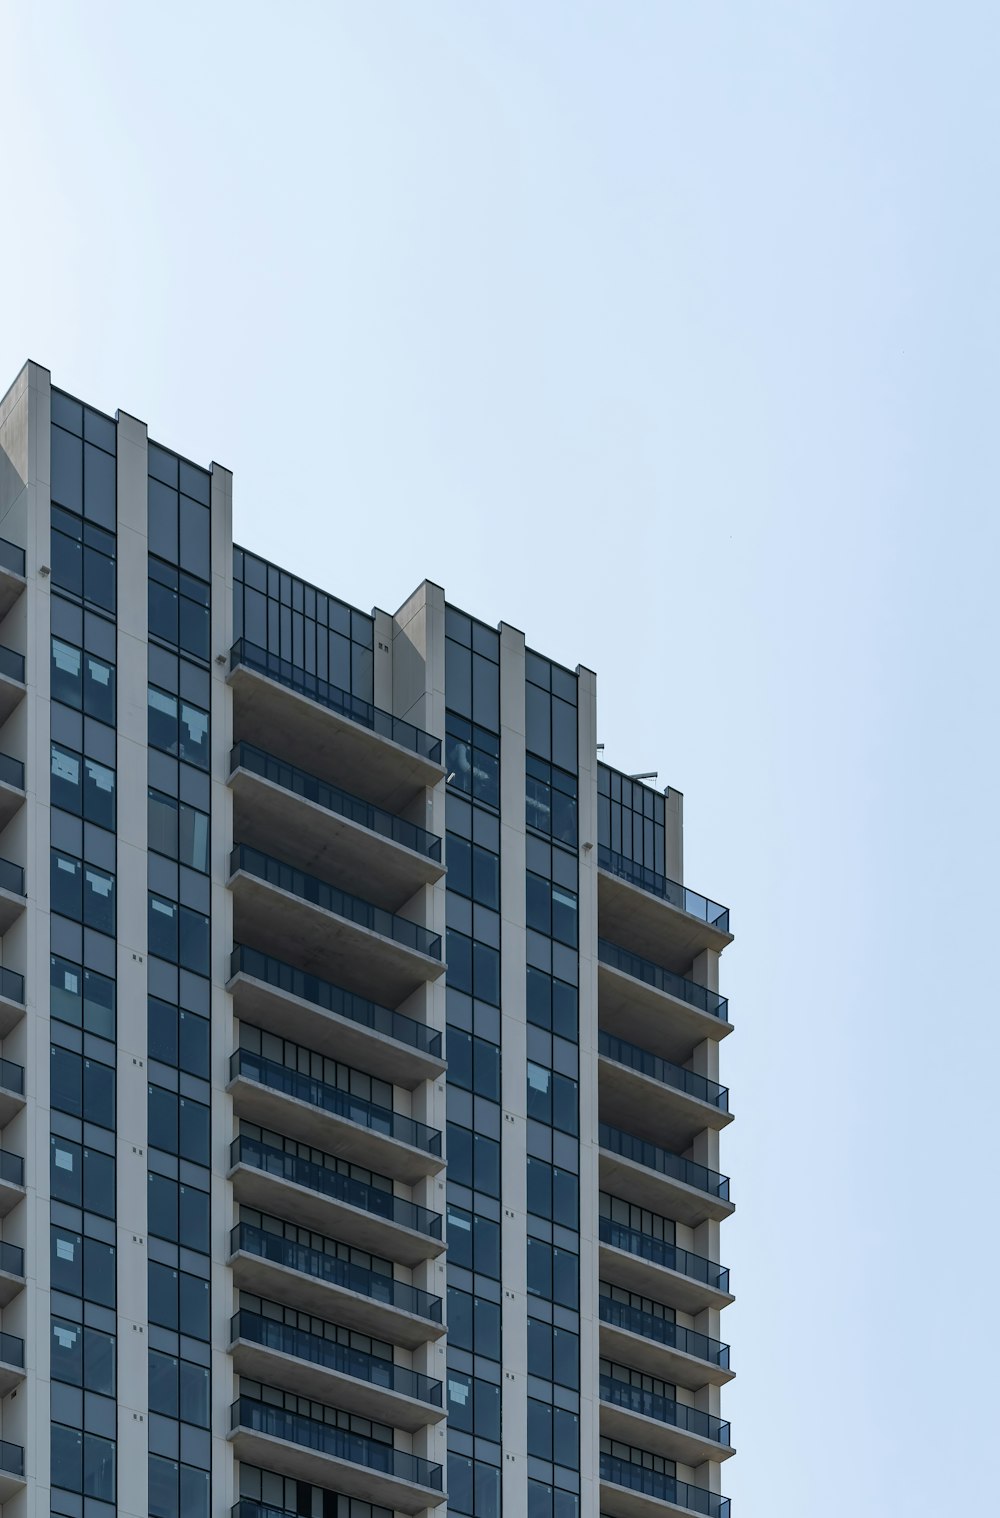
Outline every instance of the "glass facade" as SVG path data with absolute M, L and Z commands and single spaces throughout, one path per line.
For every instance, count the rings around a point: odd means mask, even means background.
M 527 1167 L 528 1397 L 528 1509 L 534 1518 L 576 1518 L 580 1511 L 580 1264 L 578 982 L 577 676 L 529 650 L 525 666 L 526 783 L 525 788 L 526 864 Z
M 446 766 L 449 775 L 447 805 L 447 1051 L 449 1070 L 447 1099 L 448 1215 L 448 1510 L 472 1518 L 497 1518 L 500 1512 L 502 1328 L 500 1206 L 500 801 L 499 634 L 452 607 L 446 608 Z
M 209 675 L 211 595 L 210 474 L 151 442 L 148 451 L 148 646 L 147 925 L 147 1069 L 149 1341 L 149 1514 L 154 1518 L 207 1518 L 211 1508 L 211 1397 L 210 1304 L 211 1193 L 210 984 L 211 908 L 208 874 L 211 821 Z
M 70 1516 L 114 1514 L 117 1500 L 116 1139 L 116 706 L 116 427 L 112 421 L 53 390 L 51 439 L 50 780 L 50 1026 L 51 1440 L 51 1512 Z

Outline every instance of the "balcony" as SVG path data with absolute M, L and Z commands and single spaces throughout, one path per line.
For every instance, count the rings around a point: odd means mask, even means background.
M 730 1503 L 728 1498 L 693 1485 L 659 1471 L 601 1452 L 599 1465 L 602 1513 L 609 1518 L 666 1518 L 670 1515 L 695 1513 L 708 1518 L 730 1518 Z
M 231 1231 L 229 1260 L 236 1286 L 262 1297 L 276 1298 L 323 1318 L 332 1318 L 347 1327 L 412 1350 L 444 1334 L 442 1300 L 428 1292 L 247 1223 L 239 1223 Z
M 4 1397 L 25 1378 L 24 1360 L 24 1340 L 10 1333 L 0 1332 L 0 1397 Z
M 25 1013 L 25 983 L 22 975 L 5 967 L 0 966 L 0 1038 L 5 1037 L 21 1019 Z
M 0 1241 L 0 1308 L 5 1307 L 18 1295 L 25 1285 L 24 1252 L 20 1247 L 4 1241 Z
M 25 569 L 25 550 L 0 537 L 0 621 L 5 617 L 26 588 Z
M 728 1002 L 723 996 L 602 938 L 598 942 L 599 1023 L 603 1028 L 670 1061 L 683 1062 L 697 1043 L 709 1038 L 720 1040 L 733 1030 L 728 1020 Z
M 305 970 L 319 975 L 336 974 L 347 990 L 396 1005 L 427 981 L 437 979 L 443 972 L 440 936 L 413 922 L 341 890 L 282 861 L 241 843 L 231 852 L 229 884 L 234 898 L 236 938 L 259 944 L 265 952 L 276 949 L 291 954 Z
M 705 948 L 719 952 L 732 942 L 728 909 L 600 844 L 598 848 L 598 883 L 599 918 L 601 934 L 641 955 L 663 962 L 670 969 L 683 971 Z
M 444 1418 L 442 1382 L 282 1322 L 242 1308 L 232 1318 L 230 1351 L 239 1374 L 410 1432 Z
M 400 1512 L 414 1515 L 443 1501 L 443 1467 L 392 1447 L 244 1395 L 232 1403 L 230 1439 L 238 1459 L 293 1478 L 383 1505 Z
M 5 1127 L 17 1113 L 21 1111 L 25 1105 L 24 1088 L 24 1071 L 22 1066 L 0 1057 L 0 1128 Z
M 0 724 L 6 721 L 25 695 L 25 661 L 24 656 L 5 646 L 0 644 Z
M 24 871 L 22 867 L 0 857 L 0 936 L 7 932 L 12 925 L 23 912 L 26 905 Z
M 694 1391 L 709 1385 L 722 1385 L 734 1378 L 729 1363 L 729 1346 L 701 1333 L 602 1294 L 598 1298 L 601 1353 L 610 1358 Z
M 729 1272 L 727 1268 L 665 1241 L 618 1223 L 607 1217 L 600 1217 L 599 1222 L 600 1260 L 601 1276 L 613 1284 L 666 1303 L 685 1312 L 697 1313 L 707 1308 L 721 1309 L 735 1300 L 729 1292 Z
M 0 1217 L 4 1217 L 25 1197 L 24 1174 L 24 1161 L 22 1157 L 5 1150 L 0 1150 Z
M 25 776 L 23 763 L 0 752 L 0 830 L 6 826 L 24 803 L 25 799 Z
M 26 1486 L 24 1471 L 24 1452 L 22 1447 L 5 1440 L 0 1440 L 0 1506 Z
M 600 1188 L 694 1227 L 710 1218 L 720 1222 L 735 1210 L 729 1199 L 729 1178 L 702 1165 L 601 1122 L 598 1126 Z
M 411 1185 L 443 1168 L 441 1132 L 245 1049 L 239 1049 L 231 1055 L 229 1089 L 237 1115 L 261 1126 L 332 1151 L 346 1159 Z
M 336 885 L 347 888 L 363 878 L 366 892 L 376 905 L 394 912 L 425 885 L 432 884 L 444 874 L 441 839 L 420 827 L 274 757 L 246 742 L 232 749 L 230 783 L 234 796 L 234 834 L 262 851 L 279 846 L 283 857 L 302 870 L 316 872 Z
M 724 1460 L 732 1454 L 729 1423 L 696 1408 L 602 1373 L 599 1380 L 600 1425 L 603 1436 L 645 1448 L 673 1460 L 695 1467 L 707 1460 Z
M 628 1125 L 642 1137 L 670 1148 L 687 1149 L 697 1133 L 707 1129 L 720 1130 L 732 1122 L 726 1088 L 691 1070 L 665 1060 L 600 1028 L 598 1033 L 599 1071 L 599 1102 L 601 1119 L 613 1126 Z
M 419 728 L 305 672 L 243 639 L 231 649 L 229 681 L 234 692 L 234 738 L 252 742 L 263 734 L 280 735 L 282 757 L 312 774 L 320 776 L 393 812 L 401 812 L 423 789 L 444 779 L 440 741 Z
M 237 1017 L 275 1034 L 341 1060 L 410 1090 L 445 1071 L 441 1034 L 410 1017 L 380 1005 L 250 947 L 236 945 L 231 958 L 228 990 L 232 993 Z
M 289 1153 L 247 1135 L 240 1135 L 231 1143 L 229 1176 L 236 1200 L 260 1211 L 293 1220 L 298 1225 L 337 1237 L 360 1248 L 410 1266 L 440 1255 L 444 1249 L 442 1215 L 320 1164 Z

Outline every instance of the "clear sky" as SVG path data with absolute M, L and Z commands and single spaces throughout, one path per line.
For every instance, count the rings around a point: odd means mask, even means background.
M 608 760 L 685 791 L 688 883 L 731 905 L 738 941 L 723 962 L 737 1031 L 722 1051 L 738 1121 L 722 1142 L 738 1211 L 723 1233 L 737 1301 L 724 1320 L 739 1378 L 724 1399 L 740 1454 L 724 1470 L 736 1518 L 928 1518 L 987 1511 L 996 1500 L 996 1123 L 998 1071 L 996 717 L 1000 10 L 987 0 L 660 0 L 128 5 L 1 0 L 0 390 L 30 356 L 90 403 L 139 415 L 164 444 L 234 469 L 236 538 L 361 606 L 395 608 L 425 575 L 485 620 L 514 622 L 550 657 L 596 668 Z

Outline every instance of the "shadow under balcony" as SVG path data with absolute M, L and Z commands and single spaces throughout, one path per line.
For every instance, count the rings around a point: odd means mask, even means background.
M 600 1121 L 598 1128 L 600 1186 L 604 1191 L 694 1227 L 709 1219 L 719 1221 L 731 1215 L 735 1208 L 729 1199 L 729 1177 Z
M 601 1120 L 613 1126 L 627 1126 L 641 1137 L 669 1148 L 686 1149 L 697 1134 L 707 1129 L 719 1131 L 732 1121 L 726 1088 L 700 1074 L 665 1060 L 600 1028 L 598 1032 L 599 1108 Z
M 410 1432 L 439 1421 L 445 1417 L 442 1383 L 411 1370 L 248 1309 L 241 1309 L 232 1317 L 230 1353 L 239 1374 Z
M 432 884 L 444 874 L 441 839 L 420 827 L 281 760 L 246 742 L 231 750 L 229 783 L 234 795 L 234 835 L 264 852 L 277 848 L 285 859 L 304 871 L 316 873 L 345 889 L 363 879 L 366 893 L 374 904 L 394 912 L 425 885 Z
M 732 941 L 728 909 L 694 891 L 615 852 L 604 845 L 598 845 L 598 913 L 601 935 L 644 957 L 654 959 L 670 969 L 683 971 L 705 948 L 720 952 Z
M 0 1217 L 6 1216 L 26 1195 L 24 1180 L 24 1161 L 22 1157 L 6 1150 L 0 1150 Z
M 24 764 L 0 752 L 0 830 L 6 827 L 26 800 Z
M 667 1518 L 671 1515 L 699 1514 L 706 1518 L 730 1518 L 730 1502 L 728 1498 L 646 1467 L 602 1452 L 599 1457 L 600 1494 L 601 1512 L 608 1518 Z
M 24 1452 L 22 1447 L 5 1440 L 0 1440 L 0 1506 L 25 1488 L 26 1482 L 24 1471 Z
M 244 1395 L 232 1403 L 230 1438 L 237 1458 L 271 1471 L 412 1515 L 443 1502 L 443 1467 L 389 1446 Z
M 247 1135 L 240 1135 L 231 1143 L 229 1176 L 237 1202 L 348 1242 L 360 1248 L 410 1266 L 435 1257 L 444 1251 L 442 1215 L 330 1168 L 279 1149 Z
M 25 1107 L 24 1084 L 24 1071 L 22 1066 L 0 1057 L 0 1128 L 4 1127 Z
M 278 950 L 288 954 L 309 973 L 334 976 L 347 989 L 396 1006 L 425 982 L 437 979 L 444 972 L 440 936 L 417 924 L 342 890 L 240 842 L 231 852 L 229 885 L 233 895 L 236 939 L 258 945 L 265 952 Z
M 733 1030 L 728 1020 L 728 1001 L 719 994 L 601 937 L 598 941 L 598 1019 L 601 1027 L 665 1059 L 683 1063 L 696 1045 L 706 1039 L 721 1040 Z
M 25 1346 L 23 1339 L 10 1333 L 0 1332 L 0 1398 L 5 1396 L 25 1379 L 24 1355 Z
M 5 1241 L 0 1241 L 0 1308 L 6 1307 L 25 1287 L 24 1252 L 22 1248 Z
M 729 1363 L 729 1346 L 706 1335 L 601 1293 L 598 1298 L 599 1338 L 602 1356 L 696 1392 L 708 1385 L 723 1385 L 734 1378 Z
M 690 1466 L 697 1466 L 708 1460 L 723 1461 L 732 1455 L 729 1423 L 697 1408 L 604 1374 L 599 1377 L 600 1425 L 602 1435 L 637 1446 Z
M 229 1262 L 236 1286 L 260 1297 L 275 1298 L 373 1337 L 412 1350 L 444 1334 L 442 1299 L 422 1289 L 243 1221 L 231 1230 Z
M 435 1129 L 248 1050 L 239 1048 L 231 1056 L 229 1090 L 237 1115 L 266 1128 L 333 1152 L 345 1159 L 411 1185 L 443 1168 L 441 1132 Z
M 0 645 L 0 725 L 7 720 L 26 694 L 25 675 L 25 660 L 23 655 L 12 650 L 4 645 Z
M 5 1037 L 25 1015 L 25 984 L 23 975 L 0 965 L 0 1038 Z
M 400 812 L 420 791 L 444 779 L 440 741 L 416 726 L 303 671 L 254 644 L 240 639 L 231 650 L 228 680 L 234 694 L 234 739 L 253 741 L 263 734 L 280 735 L 281 758 L 394 812 Z
M 707 1308 L 720 1310 L 735 1300 L 729 1290 L 729 1272 L 727 1268 L 666 1241 L 619 1223 L 608 1217 L 599 1218 L 599 1259 L 601 1279 L 686 1312 L 697 1313 Z
M 238 944 L 232 952 L 227 989 L 231 992 L 237 1017 L 275 1034 L 362 1069 L 375 1076 L 411 1090 L 424 1081 L 445 1072 L 441 1034 L 405 1014 L 392 1010 L 254 948 Z
M 10 542 L 4 538 L 0 538 L 0 621 L 5 617 L 26 589 L 25 566 L 25 550 Z
M 0 857 L 0 936 L 4 935 L 26 909 L 24 869 L 19 865 Z

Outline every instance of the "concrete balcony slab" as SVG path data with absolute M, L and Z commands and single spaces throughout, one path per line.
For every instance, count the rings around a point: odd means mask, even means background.
M 234 797 L 234 836 L 264 852 L 272 854 L 347 891 L 355 891 L 377 905 L 394 912 L 423 887 L 432 884 L 446 873 L 444 864 L 244 768 L 235 769 L 229 781 Z
M 722 1221 L 736 1210 L 733 1203 L 647 1166 L 602 1148 L 599 1154 L 600 1189 L 659 1214 L 694 1227 L 707 1220 Z
M 445 1242 L 336 1198 L 241 1162 L 232 1167 L 228 1173 L 236 1200 L 263 1213 L 292 1220 L 297 1224 L 354 1245 L 376 1255 L 411 1267 L 445 1252 Z
M 444 1502 L 444 1494 L 436 1489 L 405 1481 L 385 1472 L 328 1455 L 320 1451 L 238 1425 L 228 1436 L 238 1460 L 329 1490 L 382 1505 L 396 1512 L 415 1515 Z
M 445 1333 L 445 1325 L 396 1308 L 390 1304 L 315 1276 L 307 1274 L 244 1250 L 239 1250 L 228 1259 L 236 1287 L 262 1297 L 280 1301 L 370 1336 L 411 1350 L 438 1339 Z
M 731 1024 L 643 981 L 602 962 L 598 966 L 598 1018 L 600 1027 L 663 1058 L 682 1064 L 688 1059 L 696 1046 L 706 1040 L 721 1040 L 733 1031 Z
M 733 1121 L 733 1115 L 713 1104 L 602 1055 L 598 1062 L 600 1120 L 613 1126 L 625 1128 L 648 1141 L 678 1152 L 688 1148 L 695 1136 L 707 1129 L 720 1131 Z
M 445 779 L 443 764 L 431 760 L 245 665 L 237 665 L 227 676 L 234 693 L 234 741 L 259 742 L 262 734 L 268 734 L 268 742 L 278 757 L 389 810 L 400 814 L 420 791 Z
M 411 1185 L 444 1169 L 443 1158 L 381 1132 L 269 1087 L 243 1075 L 238 1075 L 227 1084 L 237 1116 L 332 1153 L 372 1170 Z
M 639 955 L 678 973 L 685 974 L 696 957 L 705 949 L 720 952 L 733 941 L 733 935 L 685 911 L 665 899 L 601 867 L 598 871 L 598 915 L 600 935 Z
M 240 868 L 228 880 L 234 899 L 235 934 L 238 940 L 296 964 L 351 991 L 391 1007 L 397 1006 L 422 984 L 438 979 L 446 969 L 442 961 L 310 902 Z
M 436 1406 L 372 1383 L 269 1348 L 247 1339 L 238 1339 L 229 1346 L 234 1365 L 239 1374 L 266 1384 L 278 1387 L 333 1407 L 342 1408 L 358 1415 L 411 1432 L 441 1421 L 445 1416 L 444 1406 Z
M 273 1033 L 362 1069 L 379 1078 L 411 1090 L 425 1080 L 437 1077 L 446 1070 L 446 1062 L 441 1055 L 433 1055 L 365 1024 L 353 1020 L 240 971 L 228 983 L 237 1017 Z M 4 1001 L 0 998 L 0 1030 Z M 18 1017 L 24 1016 L 24 1007 L 18 1007 Z

